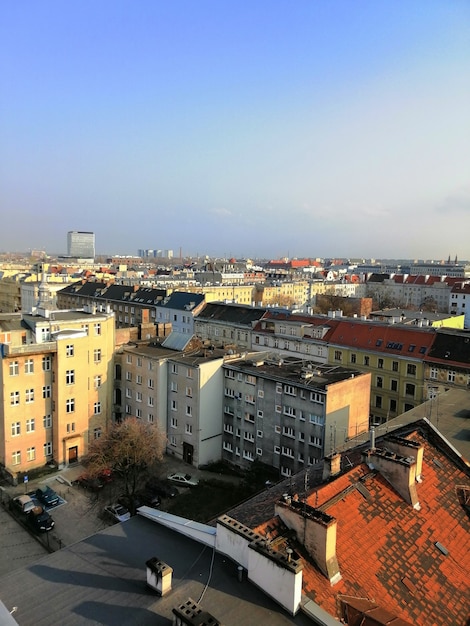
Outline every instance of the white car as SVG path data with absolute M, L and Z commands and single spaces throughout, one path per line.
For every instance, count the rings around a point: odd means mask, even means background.
M 190 474 L 177 472 L 173 472 L 167 476 L 168 480 L 172 481 L 183 486 L 196 486 L 200 483 L 197 478 L 193 478 Z
M 119 522 L 123 522 L 129 520 L 131 516 L 129 510 L 120 504 L 116 503 L 116 504 L 109 505 L 104 508 L 105 513 L 112 517 L 114 521 Z

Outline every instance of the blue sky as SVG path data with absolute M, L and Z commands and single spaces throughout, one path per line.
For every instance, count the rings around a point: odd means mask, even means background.
M 94 230 L 99 253 L 132 254 L 139 248 L 173 249 L 175 253 L 262 257 L 448 258 L 470 258 L 470 3 L 466 0 L 282 0 L 235 1 L 229 0 L 70 0 L 4 2 L 0 22 L 0 251 L 45 248 L 49 253 L 65 252 L 67 230 Z

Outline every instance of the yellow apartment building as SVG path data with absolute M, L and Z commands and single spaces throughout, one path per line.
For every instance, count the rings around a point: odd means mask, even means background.
M 81 311 L 53 311 L 38 307 L 32 314 L 0 316 L 0 461 L 4 470 L 15 481 L 22 475 L 50 463 L 60 468 L 79 461 L 87 452 L 89 441 L 100 436 L 112 417 L 113 360 L 115 340 L 114 315 L 108 311 L 97 313 L 92 309 Z

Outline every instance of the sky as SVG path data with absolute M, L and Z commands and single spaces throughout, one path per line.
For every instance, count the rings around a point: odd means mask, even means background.
M 46 250 L 49 254 L 66 253 L 67 230 L 95 231 L 97 254 L 135 254 L 139 248 L 172 249 L 176 256 L 203 255 L 246 258 L 317 257 L 443 259 L 470 259 L 470 2 L 466 0 L 190 0 L 24 0 L 2 3 L 0 25 L 0 251 Z

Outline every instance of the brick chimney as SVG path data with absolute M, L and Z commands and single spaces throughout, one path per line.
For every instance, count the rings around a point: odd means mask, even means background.
M 336 536 L 337 524 L 336 519 L 329 515 L 304 503 L 288 498 L 277 502 L 275 506 L 275 512 L 288 528 L 295 530 L 298 540 L 304 547 L 322 572 L 333 585 L 342 580 L 336 555 Z
M 334 452 L 329 455 L 325 457 L 323 467 L 322 481 L 326 481 L 335 476 L 339 474 L 341 470 L 341 456 L 338 452 Z
M 363 456 L 363 460 L 371 467 L 379 471 L 391 485 L 403 498 L 407 502 L 413 506 L 416 510 L 420 510 L 420 508 L 416 486 L 417 468 L 417 462 L 411 457 L 406 457 L 399 455 L 392 451 L 383 448 L 377 449 L 367 451 Z
M 162 596 L 171 591 L 172 585 L 172 575 L 173 569 L 169 566 L 155 557 L 154 557 L 146 561 L 147 575 L 147 585 L 156 591 Z
M 388 435 L 383 441 L 383 446 L 401 456 L 415 459 L 416 465 L 416 481 L 421 483 L 422 465 L 424 450 L 424 445 L 417 442 L 393 435 Z

